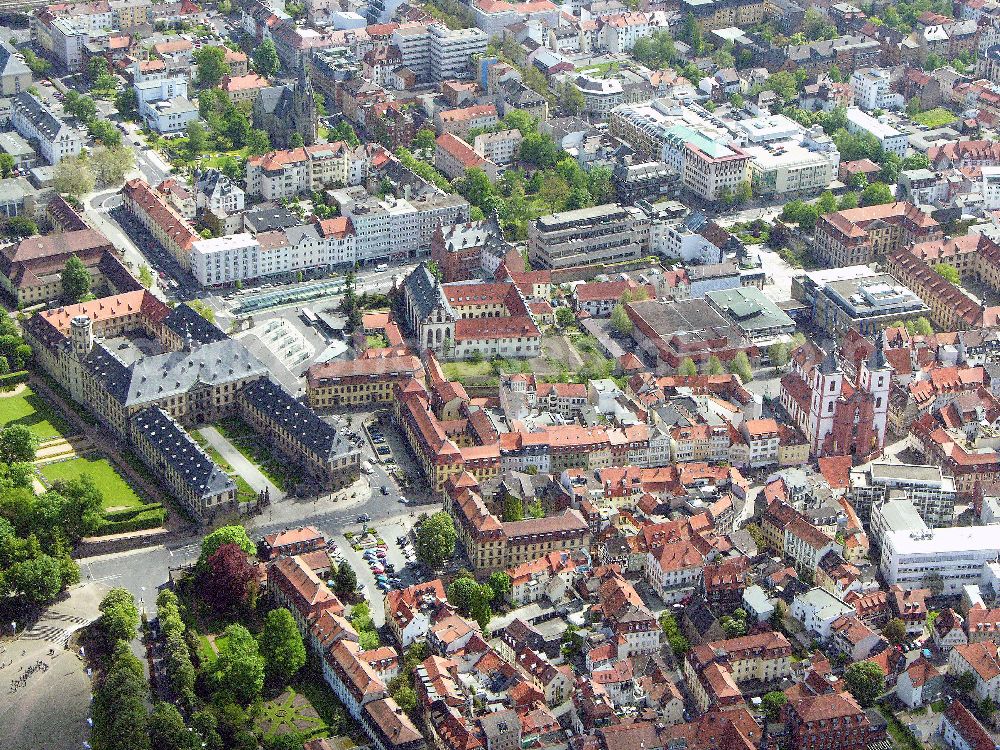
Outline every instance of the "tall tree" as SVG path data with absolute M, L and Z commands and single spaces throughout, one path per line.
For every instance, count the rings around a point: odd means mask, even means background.
M 221 47 L 209 46 L 204 46 L 195 50 L 193 57 L 197 67 L 197 83 L 203 87 L 215 86 L 219 84 L 223 76 L 230 73 L 230 67 L 225 61 L 225 49 Z
M 93 191 L 95 186 L 95 177 L 90 167 L 88 159 L 81 155 L 62 158 L 54 168 L 53 175 L 53 188 L 60 194 L 78 198 Z
M 0 460 L 6 463 L 29 462 L 34 460 L 38 442 L 37 438 L 25 424 L 12 424 L 0 430 Z
M 678 367 L 678 375 L 689 377 L 697 375 L 697 366 L 691 358 L 683 358 Z
M 251 587 L 255 579 L 255 570 L 247 555 L 236 543 L 222 544 L 209 558 L 206 572 L 199 579 L 201 597 L 218 612 L 229 612 L 245 605 L 251 594 Z
M 260 653 L 257 642 L 249 631 L 241 625 L 231 624 L 224 631 L 225 638 L 221 647 L 216 661 L 214 674 L 216 683 L 219 689 L 241 705 L 247 705 L 255 700 L 260 694 L 263 688 L 265 673 L 264 660 Z
M 250 539 L 245 528 L 240 525 L 230 525 L 221 527 L 208 534 L 202 542 L 201 550 L 198 562 L 199 567 L 206 562 L 218 548 L 225 544 L 236 544 L 246 555 L 253 555 L 257 549 Z
M 99 625 L 111 644 L 121 640 L 130 641 L 135 638 L 140 619 L 132 594 L 123 588 L 113 588 L 104 598 L 99 606 L 102 615 L 99 619 Z
M 306 662 L 306 652 L 302 637 L 293 617 L 287 608 L 277 608 L 270 611 L 265 619 L 263 631 L 260 637 L 260 649 L 265 661 L 267 673 L 272 680 L 284 686 Z
M 255 48 L 252 54 L 252 58 L 256 69 L 259 74 L 265 77 L 270 77 L 277 73 L 280 68 L 280 61 L 277 54 L 275 46 L 272 40 L 268 38 Z
M 77 255 L 71 255 L 65 264 L 61 277 L 64 296 L 73 302 L 81 302 L 91 291 L 91 277 L 87 268 Z
M 151 745 L 156 750 L 196 750 L 201 747 L 201 737 L 186 727 L 182 716 L 176 707 L 166 702 L 161 702 L 156 704 L 148 720 L 148 727 Z
M 753 370 L 748 355 L 743 351 L 739 351 L 730 364 L 730 368 L 732 372 L 740 376 L 741 380 L 745 383 L 750 382 L 753 378 Z
M 150 746 L 147 728 L 146 702 L 149 694 L 149 688 L 144 676 L 142 664 L 125 641 L 119 641 L 113 650 L 108 668 L 94 696 L 93 709 L 93 728 L 91 740 L 94 750 L 147 750 Z
M 416 549 L 418 558 L 425 564 L 432 568 L 437 568 L 453 555 L 457 536 L 451 516 L 443 511 L 439 511 L 425 520 L 418 529 L 416 537 Z
M 347 561 L 343 561 L 338 567 L 335 574 L 335 581 L 337 593 L 342 599 L 354 596 L 356 592 L 357 582 L 357 576 L 352 566 Z
M 877 698 L 885 691 L 885 675 L 880 666 L 872 662 L 856 662 L 849 665 L 845 672 L 845 683 L 849 691 L 862 707 L 866 708 L 874 704 Z

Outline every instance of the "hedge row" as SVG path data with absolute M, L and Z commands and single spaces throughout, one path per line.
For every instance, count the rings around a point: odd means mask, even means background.
M 0 389 L 14 386 L 26 382 L 29 378 L 29 372 L 26 370 L 15 371 L 0 376 Z
M 119 521 L 104 521 L 93 536 L 99 536 L 138 531 L 157 527 L 162 525 L 168 515 L 163 507 L 144 512 L 127 520 Z
M 148 511 L 160 510 L 164 506 L 160 503 L 151 503 L 107 512 L 103 514 L 104 520 L 108 522 L 115 522 L 131 520 L 135 517 Z

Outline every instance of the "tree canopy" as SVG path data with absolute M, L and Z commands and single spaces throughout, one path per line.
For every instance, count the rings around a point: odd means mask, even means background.
M 416 552 L 420 561 L 432 568 L 438 568 L 454 554 L 455 546 L 457 537 L 451 516 L 443 511 L 439 511 L 428 518 L 418 528 L 416 536 Z

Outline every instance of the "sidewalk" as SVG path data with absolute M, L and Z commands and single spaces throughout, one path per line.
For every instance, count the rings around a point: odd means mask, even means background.
M 212 447 L 216 449 L 222 456 L 253 489 L 258 492 L 268 489 L 272 503 L 284 498 L 286 493 L 280 490 L 251 462 L 212 426 L 204 426 L 199 431 Z

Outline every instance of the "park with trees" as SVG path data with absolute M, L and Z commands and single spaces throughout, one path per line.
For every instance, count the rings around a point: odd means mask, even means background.
M 86 652 L 95 672 L 93 749 L 98 750 L 157 750 L 161 748 L 243 750 L 300 748 L 306 739 L 358 732 L 323 680 L 318 662 L 312 661 L 292 612 L 259 595 L 256 547 L 241 525 L 222 526 L 204 537 L 196 564 L 171 587 L 158 593 L 155 620 L 147 622 L 145 613 L 140 614 L 130 592 L 114 588 L 100 604 L 101 617 L 86 631 Z M 349 618 L 361 637 L 363 648 L 376 648 L 381 641 L 364 600 L 349 608 Z M 148 682 L 130 644 L 140 635 L 162 659 L 163 671 L 153 671 L 152 683 Z M 341 576 L 333 572 L 334 584 L 340 589 Z M 398 690 L 405 700 L 408 696 L 401 684 Z

